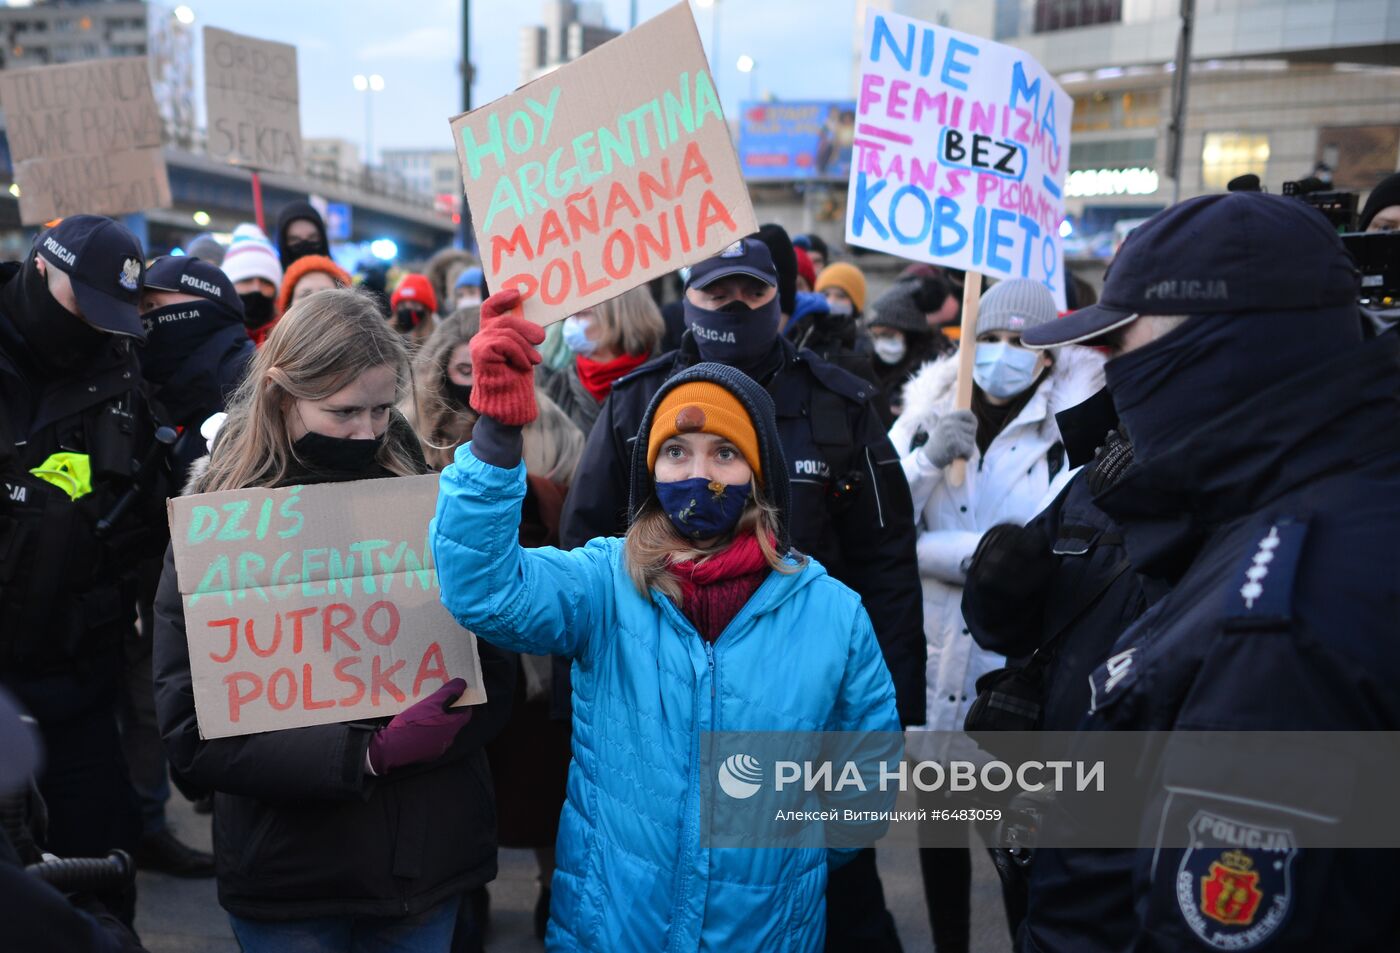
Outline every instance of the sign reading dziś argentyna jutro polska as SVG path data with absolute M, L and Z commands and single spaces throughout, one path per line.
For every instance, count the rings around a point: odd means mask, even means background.
M 459 705 L 486 701 L 474 636 L 455 622 L 442 604 L 427 531 L 437 499 L 438 476 L 424 476 L 269 489 L 250 489 L 182 497 L 169 501 L 172 541 L 185 621 L 197 716 L 202 737 L 209 738 L 393 715 L 439 688 L 452 677 L 464 677 L 469 685 Z

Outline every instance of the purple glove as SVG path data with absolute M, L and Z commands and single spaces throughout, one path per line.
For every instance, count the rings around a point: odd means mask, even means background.
M 474 709 L 470 707 L 449 709 L 449 705 L 462 695 L 466 687 L 465 679 L 454 678 L 437 691 L 398 714 L 372 737 L 368 746 L 368 760 L 374 775 L 383 775 L 402 767 L 431 761 L 443 756 L 451 746 L 457 734 L 471 719 Z

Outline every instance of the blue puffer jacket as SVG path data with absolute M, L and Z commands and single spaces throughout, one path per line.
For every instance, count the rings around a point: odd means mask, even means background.
M 573 756 L 559 834 L 548 945 L 551 950 L 636 951 L 756 950 L 817 952 L 824 943 L 828 850 L 706 849 L 700 846 L 700 739 L 705 731 L 899 731 L 893 687 L 865 610 L 856 595 L 810 560 L 797 573 L 771 573 L 715 644 L 709 646 L 669 600 L 658 594 L 654 603 L 639 595 L 623 567 L 622 539 L 598 539 L 577 550 L 521 549 L 516 538 L 526 473 L 489 466 L 463 446 L 443 475 L 432 540 L 444 603 L 459 621 L 487 641 L 517 651 L 573 657 Z

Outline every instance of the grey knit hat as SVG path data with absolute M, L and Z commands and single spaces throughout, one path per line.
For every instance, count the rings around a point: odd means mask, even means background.
M 1010 279 L 999 282 L 982 296 L 977 321 L 977 333 L 981 334 L 989 331 L 1008 330 L 1019 333 L 1057 319 L 1057 309 L 1051 292 L 1042 284 L 1032 279 Z
M 866 322 L 868 327 L 886 327 L 910 334 L 927 334 L 932 333 L 925 315 L 915 299 L 916 283 L 903 281 L 897 283 L 877 299 L 872 306 L 870 315 Z

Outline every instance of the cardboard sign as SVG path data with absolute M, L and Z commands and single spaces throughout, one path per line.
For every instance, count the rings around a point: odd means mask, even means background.
M 653 278 L 710 256 L 758 228 L 689 7 L 683 2 L 577 60 L 483 108 L 454 118 L 451 124 L 488 282 L 493 290 L 517 286 L 525 297 L 524 315 L 544 325 L 614 297 Z
M 1062 241 L 1063 189 L 1070 148 L 1072 99 L 1032 57 L 1012 47 L 898 15 L 869 11 L 866 22 L 847 213 L 847 242 L 908 258 L 1008 278 L 1029 277 L 1047 285 L 1062 310 L 1066 304 Z
M 208 140 L 207 148 L 211 157 L 260 170 L 301 174 L 303 166 L 296 46 L 258 39 L 207 26 L 203 30 Z
M 442 605 L 427 531 L 436 506 L 438 476 L 224 492 L 175 498 L 169 504 L 175 564 L 184 607 L 197 716 L 201 737 L 211 738 L 393 715 L 441 687 L 452 677 L 463 677 L 469 686 L 458 704 L 479 704 L 486 700 L 474 636 L 459 626 Z
M 161 145 L 162 121 L 155 102 L 145 57 L 128 57 L 0 72 L 0 101 L 4 110 L 22 223 L 32 225 L 75 214 L 85 213 L 114 216 L 173 204 Z

